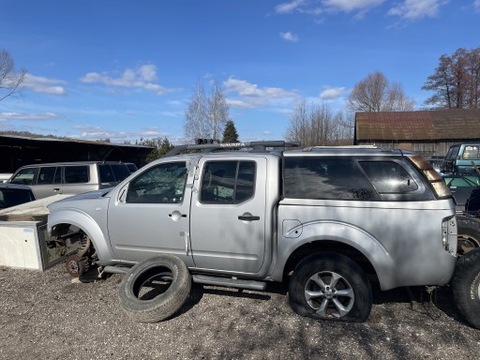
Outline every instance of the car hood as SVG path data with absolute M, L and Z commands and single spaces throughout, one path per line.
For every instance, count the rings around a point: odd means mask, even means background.
M 48 206 L 49 210 L 54 208 L 58 205 L 64 204 L 69 202 L 76 201 L 91 200 L 105 197 L 112 189 L 113 188 L 106 188 L 98 190 L 89 192 L 87 192 L 83 193 L 72 196 L 55 202 L 49 205 Z

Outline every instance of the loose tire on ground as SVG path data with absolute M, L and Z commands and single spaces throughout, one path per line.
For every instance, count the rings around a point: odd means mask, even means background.
M 458 247 L 457 251 L 459 255 L 463 255 L 472 250 L 480 246 L 480 219 L 467 215 L 457 215 L 458 237 Z
M 480 248 L 469 251 L 457 260 L 456 269 L 451 281 L 454 300 L 459 311 L 469 324 L 478 329 L 480 329 Z
M 372 305 L 372 293 L 370 284 L 364 271 L 353 261 L 347 257 L 336 253 L 326 252 L 311 255 L 299 263 L 292 276 L 289 286 L 289 301 L 292 308 L 298 315 L 319 319 L 360 322 L 365 321 L 369 316 Z
M 120 302 L 122 307 L 129 317 L 138 322 L 150 323 L 164 320 L 170 317 L 181 308 L 188 298 L 191 290 L 192 283 L 191 276 L 187 267 L 183 261 L 177 257 L 172 255 L 165 255 L 142 261 L 135 265 L 125 277 L 120 285 L 119 292 Z

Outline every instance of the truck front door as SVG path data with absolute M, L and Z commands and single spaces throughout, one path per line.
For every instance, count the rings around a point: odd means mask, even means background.
M 199 168 L 201 177 L 192 200 L 190 224 L 190 232 L 193 258 L 196 268 L 247 273 L 255 273 L 259 271 L 264 261 L 265 253 L 265 215 L 266 159 L 257 157 L 251 159 L 243 158 L 240 160 L 208 160 L 204 158 L 199 161 Z
M 108 222 L 110 242 L 117 258 L 132 261 L 138 261 L 161 254 L 172 254 L 180 257 L 188 266 L 192 266 L 193 262 L 189 249 L 188 226 L 189 222 L 188 213 L 190 202 L 191 188 L 187 186 L 188 169 L 186 161 L 173 161 L 158 164 L 141 172 L 119 191 L 119 200 L 110 205 L 108 213 Z

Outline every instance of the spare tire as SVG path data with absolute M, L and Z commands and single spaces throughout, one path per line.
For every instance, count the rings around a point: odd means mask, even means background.
M 480 248 L 477 248 L 468 252 L 457 260 L 455 271 L 451 281 L 452 290 L 455 303 L 459 311 L 469 324 L 478 329 L 480 329 Z
M 144 260 L 135 265 L 124 278 L 120 286 L 119 291 L 120 303 L 127 315 L 135 321 L 147 323 L 158 322 L 166 319 L 170 317 L 179 310 L 188 298 L 191 290 L 192 282 L 190 273 L 185 263 L 178 257 L 171 255 L 164 255 Z

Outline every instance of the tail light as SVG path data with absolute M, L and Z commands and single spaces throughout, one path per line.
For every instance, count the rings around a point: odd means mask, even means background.
M 441 177 L 438 172 L 434 170 L 430 163 L 427 162 L 423 157 L 419 156 L 409 156 L 409 158 L 412 162 L 424 175 L 430 183 L 435 193 L 438 198 L 445 198 L 452 197 L 452 193 Z

